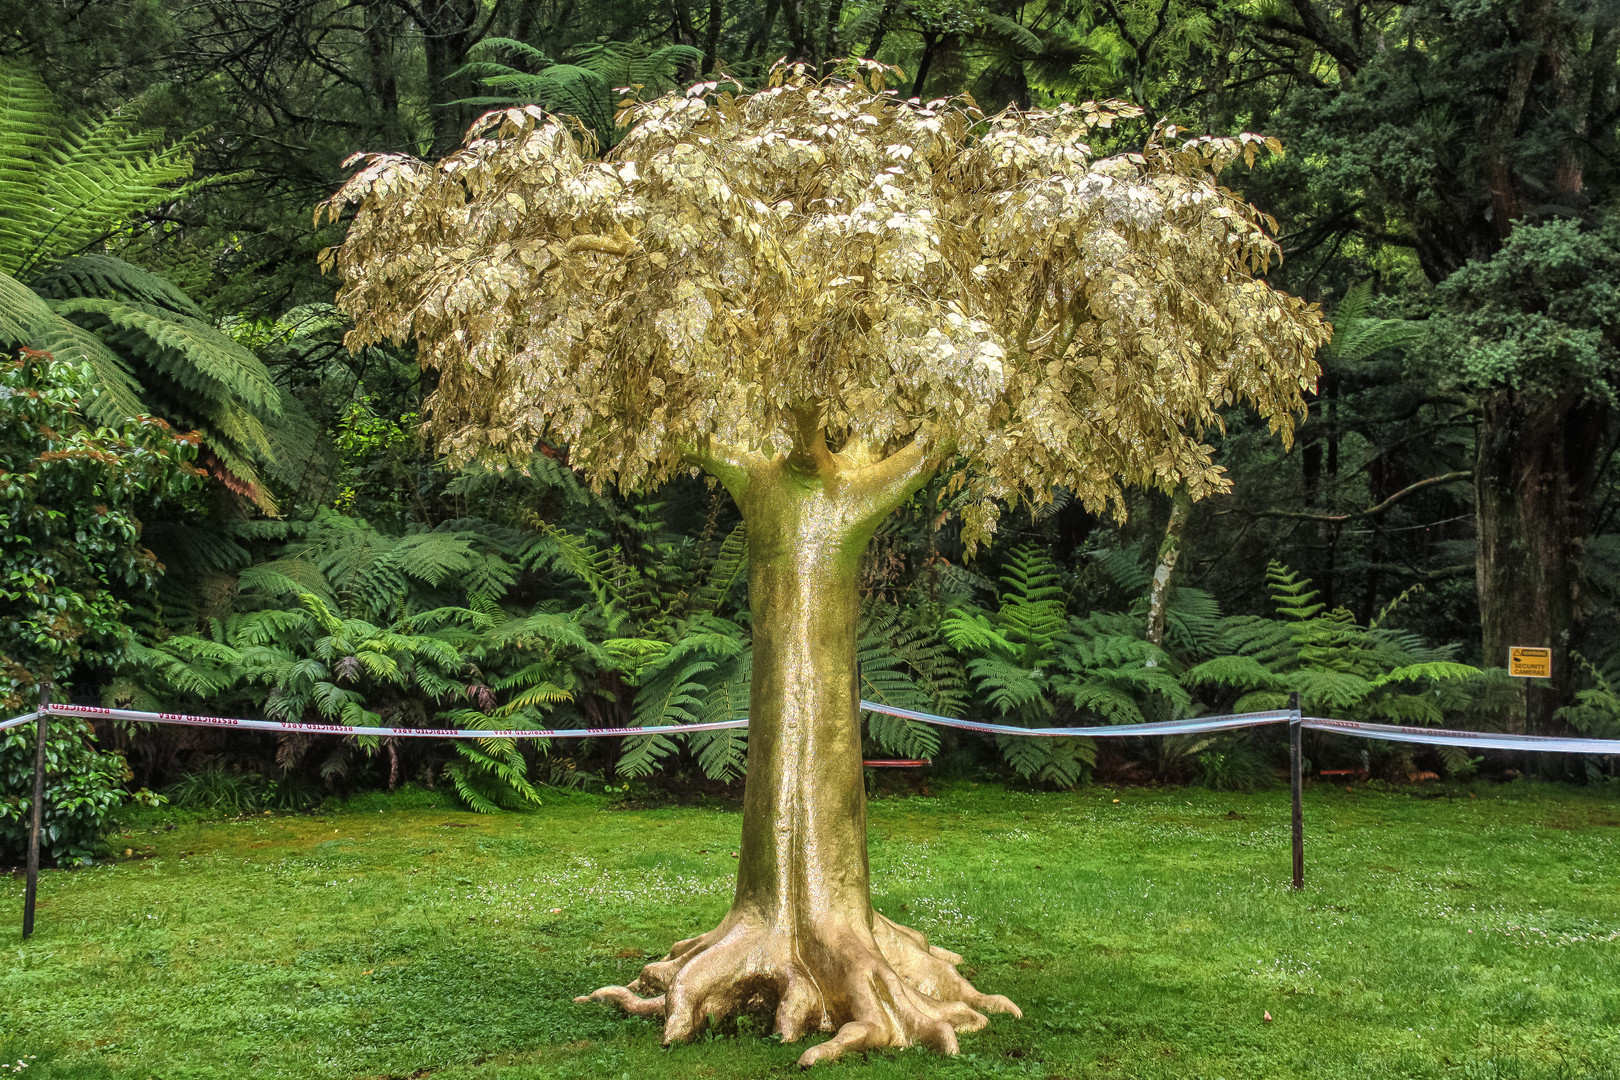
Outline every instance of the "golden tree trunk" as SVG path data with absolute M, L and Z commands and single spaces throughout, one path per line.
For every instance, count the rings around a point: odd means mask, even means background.
M 870 899 L 856 656 L 859 562 L 876 525 L 921 482 L 920 473 L 873 483 L 857 469 L 839 469 L 836 457 L 815 471 L 797 468 L 791 459 L 752 470 L 745 489 L 735 488 L 748 527 L 754 655 L 743 831 L 733 907 L 715 930 L 679 943 L 627 987 L 606 987 L 581 1000 L 614 1000 L 634 1013 L 665 1016 L 665 1042 L 691 1038 L 709 1021 L 747 1012 L 767 1013 L 786 1042 L 820 1030 L 835 1038 L 806 1050 L 799 1063 L 807 1065 L 855 1050 L 925 1044 L 950 1054 L 957 1050 L 956 1031 L 983 1028 L 986 1012 L 1019 1012 L 1002 996 L 979 994 L 956 970 L 959 957 L 873 911 Z

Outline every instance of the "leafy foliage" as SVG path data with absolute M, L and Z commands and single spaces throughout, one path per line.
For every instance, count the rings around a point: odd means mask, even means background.
M 104 851 L 103 839 L 115 812 L 128 798 L 123 786 L 131 773 L 122 756 L 97 749 L 89 723 L 60 716 L 52 718 L 47 740 L 47 768 L 41 838 L 42 853 L 60 866 L 90 862 Z M 24 860 L 31 818 L 36 729 L 32 723 L 0 732 L 0 861 L 17 866 Z
M 39 78 L 10 61 L 0 62 L 0 183 L 7 195 L 0 213 L 0 273 L 26 280 L 125 228 L 127 221 L 157 206 L 183 196 L 173 185 L 191 175 L 194 149 L 188 142 L 171 143 L 159 129 L 140 127 L 140 109 L 128 108 L 92 121 L 64 122 L 49 90 Z
M 0 360 L 0 531 L 7 539 L 0 552 L 0 707 L 20 711 L 32 702 L 32 688 L 43 674 L 63 680 L 81 666 L 88 675 L 103 665 L 118 663 L 132 642 L 124 620 L 126 595 L 150 592 L 162 569 L 142 543 L 136 502 L 159 506 L 183 499 L 194 483 L 193 440 L 175 435 L 165 423 L 146 416 L 116 427 L 99 426 L 85 416 L 82 403 L 88 372 L 27 349 Z

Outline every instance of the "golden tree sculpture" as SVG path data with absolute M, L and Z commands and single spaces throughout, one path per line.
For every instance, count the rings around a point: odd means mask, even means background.
M 338 302 L 355 320 L 350 347 L 415 335 L 422 363 L 439 371 L 427 430 L 452 457 L 527 459 L 539 438 L 567 443 L 570 463 L 597 482 L 645 488 L 684 470 L 704 470 L 731 492 L 746 525 L 754 656 L 742 835 L 734 904 L 717 928 L 675 946 L 631 983 L 589 995 L 665 1021 L 665 1041 L 691 1039 L 710 1019 L 767 1010 L 784 1041 L 832 1031 L 802 1056 L 805 1065 L 857 1050 L 922 1043 L 948 1053 L 991 1012 L 1019 1013 L 1005 997 L 980 993 L 956 970 L 962 958 L 874 911 L 870 899 L 856 665 L 859 562 L 877 526 L 949 462 L 972 493 L 962 525 L 970 545 L 993 531 L 999 499 L 1046 499 L 1059 484 L 1093 507 L 1118 506 L 1122 485 L 1187 486 L 1195 497 L 1224 488 L 1201 433 L 1219 424 L 1218 406 L 1248 401 L 1286 438 L 1329 332 L 1317 309 L 1256 279 L 1277 254 L 1268 219 L 1215 181 L 1231 161 L 1277 146 L 1256 136 L 1181 141 L 1167 128 L 1138 153 L 1099 158 L 1087 139 L 1133 109 L 1115 102 L 984 117 L 969 100 L 905 101 L 883 88 L 891 69 L 862 60 L 823 80 L 785 64 L 759 92 L 713 82 L 626 108 L 627 135 L 602 159 L 579 129 L 532 107 L 487 114 L 460 150 L 438 163 L 374 154 L 326 208 L 359 204 L 345 242 L 325 256 L 344 275 Z

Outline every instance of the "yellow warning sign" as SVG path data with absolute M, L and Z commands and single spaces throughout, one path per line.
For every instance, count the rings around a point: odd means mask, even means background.
M 1508 670 L 1510 676 L 1528 678 L 1551 678 L 1551 652 L 1550 648 L 1525 647 L 1510 647 Z

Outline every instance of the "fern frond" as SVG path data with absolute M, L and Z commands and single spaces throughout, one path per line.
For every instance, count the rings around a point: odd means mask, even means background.
M 1051 761 L 1050 748 L 1046 739 L 998 735 L 995 740 L 1003 758 L 1018 776 L 1027 779 L 1033 777 Z
M 1190 686 L 1213 685 L 1242 690 L 1274 689 L 1281 685 L 1279 676 L 1267 666 L 1251 656 L 1232 655 L 1217 657 L 1197 665 L 1185 673 L 1183 680 Z
M 975 680 L 979 693 L 1003 714 L 1018 713 L 1042 719 L 1052 713 L 1052 707 L 1045 695 L 1046 687 L 1044 681 L 1035 672 L 994 657 L 979 657 L 969 662 L 968 669 Z
M 1337 306 L 1332 321 L 1334 336 L 1324 350 L 1324 359 L 1329 362 L 1355 363 L 1381 351 L 1414 343 L 1426 335 L 1429 329 L 1424 323 L 1416 321 L 1370 317 L 1372 281 L 1368 279 L 1351 288 Z
M 0 272 L 0 346 L 25 345 L 51 353 L 56 361 L 73 365 L 85 365 L 91 370 L 100 392 L 87 409 L 88 414 L 98 421 L 114 424 L 126 418 L 152 413 L 141 398 L 142 390 L 130 370 L 128 363 L 91 332 L 62 317 L 42 298 L 31 289 L 10 275 Z
M 498 813 L 502 808 L 479 788 L 486 786 L 478 782 L 481 778 L 463 762 L 450 762 L 445 767 L 444 771 L 450 778 L 458 796 L 469 809 L 476 813 L 493 814 Z M 457 749 L 465 753 L 458 742 Z
M 204 311 L 185 293 L 163 277 L 116 257 L 99 253 L 87 253 L 67 260 L 32 278 L 30 283 L 40 295 L 61 300 L 98 298 L 138 304 L 165 310 L 173 314 L 199 321 L 206 319 Z
M 599 605 L 610 618 L 623 609 L 625 599 L 621 583 L 625 578 L 622 565 L 609 553 L 555 525 L 543 522 L 538 526 L 548 542 L 546 551 L 540 558 L 568 572 L 585 584 Z
M 600 75 L 612 87 L 642 87 L 644 92 L 655 95 L 673 87 L 676 76 L 681 64 L 700 65 L 704 58 L 702 51 L 689 45 L 673 44 L 655 48 L 641 42 L 611 42 L 581 44 L 573 50 L 573 56 L 582 67 Z
M 1067 688 L 1067 697 L 1078 711 L 1097 715 L 1110 724 L 1130 724 L 1146 722 L 1136 701 L 1131 695 L 1108 683 L 1099 681 L 1084 681 L 1070 684 Z
M 1014 645 L 993 626 L 988 616 L 980 610 L 962 607 L 953 610 L 940 624 L 940 631 L 952 648 L 965 653 L 984 653 L 1010 657 L 1016 653 Z
M 740 778 L 746 769 L 747 731 L 743 728 L 694 733 L 687 737 L 690 749 L 695 755 L 703 774 L 710 779 L 728 781 Z M 726 677 L 711 684 L 699 720 L 706 723 L 734 719 L 748 714 L 752 651 L 744 651 L 734 660 Z
M 1102 549 L 1089 552 L 1094 563 L 1100 571 L 1125 593 L 1135 596 L 1145 593 L 1150 585 L 1153 569 L 1140 546 Z
M 740 523 L 727 535 L 708 570 L 693 605 L 693 610 L 711 614 L 717 612 L 736 583 L 747 578 L 747 544 L 746 527 Z
M 1422 680 L 1442 680 L 1471 679 L 1481 674 L 1480 670 L 1470 665 L 1444 661 L 1411 664 L 1394 669 L 1371 680 L 1371 686 L 1378 687 L 1399 682 Z
M 1307 667 L 1287 674 L 1284 685 L 1300 694 L 1302 706 L 1308 709 L 1346 710 L 1360 703 L 1372 689 L 1371 683 L 1358 675 L 1326 669 Z
M 1038 771 L 1037 778 L 1043 782 L 1065 789 L 1072 788 L 1084 781 L 1090 770 L 1096 763 L 1096 742 L 1089 737 L 1061 738 L 1049 740 L 1046 764 Z
M 1315 618 L 1326 610 L 1325 605 L 1319 602 L 1319 593 L 1311 587 L 1312 583 L 1281 563 L 1274 561 L 1267 566 L 1267 585 L 1279 618 L 1294 621 L 1303 621 Z
M 1444 713 L 1432 698 L 1411 694 L 1383 697 L 1371 706 L 1370 711 L 1380 719 L 1396 724 L 1438 726 L 1443 725 L 1445 721 Z
M 146 210 L 179 197 L 172 185 L 191 174 L 192 147 L 185 143 L 169 143 L 160 130 L 139 131 L 137 110 L 129 108 L 91 122 L 61 124 L 48 89 L 38 78 L 10 61 L 0 61 L 0 186 L 7 192 L 0 209 L 0 272 L 27 279 L 66 256 L 79 252 Z
M 1012 18 L 999 13 L 986 11 L 981 17 L 981 27 L 990 34 L 1002 39 L 1015 49 L 1032 54 L 1038 54 L 1043 50 L 1044 44 L 1038 35 Z

